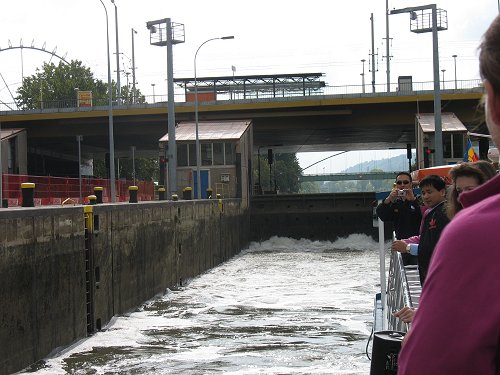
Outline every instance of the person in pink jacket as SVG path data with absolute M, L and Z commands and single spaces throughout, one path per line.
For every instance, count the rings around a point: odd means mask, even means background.
M 500 230 L 500 174 L 471 191 L 461 194 L 459 199 L 464 207 L 444 230 L 436 246 L 422 294 L 419 306 L 414 318 L 412 327 L 406 336 L 398 360 L 398 375 L 467 374 L 500 374 L 500 240 L 498 234 Z M 497 16 L 484 35 L 480 48 L 480 71 L 486 92 L 485 101 L 486 122 L 494 143 L 500 147 L 500 16 Z

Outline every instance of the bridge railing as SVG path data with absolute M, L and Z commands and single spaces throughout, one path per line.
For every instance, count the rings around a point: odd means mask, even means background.
M 276 90 L 267 90 L 261 89 L 249 90 L 244 93 L 230 90 L 216 91 L 216 100 L 210 103 L 219 101 L 274 100 L 283 100 L 300 97 L 306 98 L 314 98 L 327 96 L 338 97 L 407 96 L 429 91 L 432 92 L 434 88 L 434 82 L 429 81 L 425 82 L 413 82 L 410 89 L 406 86 L 400 89 L 396 83 L 391 84 L 390 91 L 387 91 L 387 85 L 383 84 L 347 85 L 332 86 L 328 85 L 319 89 L 307 89 L 304 97 L 304 90 L 290 90 L 286 89 Z M 23 105 L 14 102 L 8 103 L 0 102 L 0 112 L 21 111 L 25 113 L 54 112 L 66 112 L 107 110 L 108 104 L 108 98 L 93 98 L 92 106 L 78 107 L 76 98 L 50 101 L 46 100 L 39 101 L 35 99 Z M 113 102 L 113 106 L 119 108 L 154 107 L 165 107 L 168 99 L 167 95 L 159 94 L 147 96 L 142 96 L 135 101 L 130 98 L 121 98 Z M 482 81 L 478 78 L 468 80 L 453 80 L 440 82 L 442 92 L 483 92 Z M 175 103 L 182 103 L 193 104 L 192 98 L 186 98 L 184 90 L 179 90 L 175 95 Z
M 21 184 L 28 182 L 35 184 L 34 195 L 35 205 L 46 205 L 61 204 L 65 199 L 70 198 L 77 203 L 88 203 L 88 196 L 94 194 L 94 187 L 103 187 L 103 202 L 111 202 L 111 197 L 110 180 L 90 177 L 82 177 L 82 201 L 80 201 L 80 180 L 76 178 L 7 174 L 2 174 L 2 198 L 7 199 L 9 207 L 21 205 L 22 199 Z M 135 185 L 138 186 L 138 201 L 149 201 L 154 199 L 155 195 L 154 183 L 151 181 L 136 181 Z M 125 202 L 129 199 L 128 187 L 134 185 L 133 180 L 116 180 L 116 187 L 117 197 L 116 201 L 121 202 Z

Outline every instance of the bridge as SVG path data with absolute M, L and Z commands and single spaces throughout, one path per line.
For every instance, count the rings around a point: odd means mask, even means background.
M 199 121 L 253 119 L 254 148 L 271 144 L 280 144 L 275 152 L 293 152 L 405 148 L 407 143 L 415 144 L 415 113 L 433 113 L 433 92 L 429 83 L 413 84 L 413 90 L 369 93 L 361 93 L 361 86 L 323 87 L 319 90 L 308 91 L 306 96 L 302 93 L 283 91 L 280 97 L 272 93 L 261 93 L 259 97 L 242 99 L 220 96 L 215 100 L 199 102 Z M 75 135 L 83 135 L 82 152 L 96 154 L 108 152 L 108 112 L 104 103 L 95 103 L 93 107 L 78 108 L 73 100 L 57 103 L 44 103 L 44 109 L 0 111 L 1 128 L 23 128 L 27 130 L 29 148 L 61 155 L 74 155 L 76 148 Z M 158 141 L 167 131 L 167 105 L 158 94 L 155 98 L 145 98 L 149 102 L 137 104 L 121 104 L 113 107 L 114 135 L 116 154 L 125 153 L 134 145 L 138 155 L 157 156 Z M 484 91 L 479 80 L 459 81 L 458 89 L 442 89 L 442 111 L 455 113 L 470 131 L 483 122 L 477 112 L 477 104 Z M 175 103 L 176 121 L 194 121 L 195 105 L 185 94 Z
M 363 172 L 359 173 L 344 173 L 322 174 L 312 174 L 304 175 L 300 176 L 300 182 L 325 181 L 339 181 L 362 180 L 393 180 L 396 176 L 396 172 Z

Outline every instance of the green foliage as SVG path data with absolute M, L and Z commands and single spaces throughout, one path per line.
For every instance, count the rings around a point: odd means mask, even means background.
M 267 158 L 267 154 L 260 156 L 260 179 L 263 190 L 274 191 L 275 187 L 282 193 L 298 193 L 300 186 L 299 180 L 301 173 L 301 171 L 296 154 L 284 154 L 276 153 L 274 156 L 274 162 L 271 168 L 271 182 L 270 179 L 270 170 Z M 254 164 L 256 167 L 253 171 L 254 182 L 259 183 L 259 172 L 258 159 L 257 155 L 254 159 Z
M 136 180 L 147 181 L 159 181 L 159 161 L 155 158 L 136 158 L 135 163 Z M 117 179 L 133 180 L 133 164 L 132 159 L 126 158 L 120 158 L 119 161 L 115 162 L 115 175 Z M 93 168 L 95 177 L 104 178 L 108 178 L 105 162 L 103 159 L 94 159 Z
M 57 66 L 53 63 L 45 63 L 34 75 L 24 78 L 22 86 L 17 91 L 17 101 L 20 108 L 27 109 L 56 108 L 76 107 L 77 103 L 77 94 L 76 90 L 92 92 L 92 101 L 94 106 L 106 106 L 109 100 L 108 95 L 108 83 L 95 78 L 90 68 L 85 67 L 81 61 L 77 60 L 72 60 L 68 65 L 61 61 Z M 126 85 L 121 88 L 121 95 L 123 102 L 129 104 L 133 102 L 130 90 Z M 135 91 L 135 103 L 145 103 L 145 98 L 137 88 Z M 113 101 L 116 102 L 116 83 L 112 81 Z

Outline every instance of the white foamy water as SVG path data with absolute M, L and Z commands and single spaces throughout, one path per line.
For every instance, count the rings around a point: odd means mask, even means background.
M 116 318 L 105 329 L 65 350 L 56 357 L 45 360 L 43 368 L 32 371 L 41 374 L 206 374 L 216 373 L 237 374 L 369 374 L 370 363 L 365 354 L 365 347 L 372 327 L 373 299 L 379 285 L 378 244 L 366 235 L 352 235 L 347 238 L 332 242 L 317 242 L 275 237 L 261 243 L 253 243 L 236 257 L 190 281 L 186 286 L 149 301 L 131 315 Z

